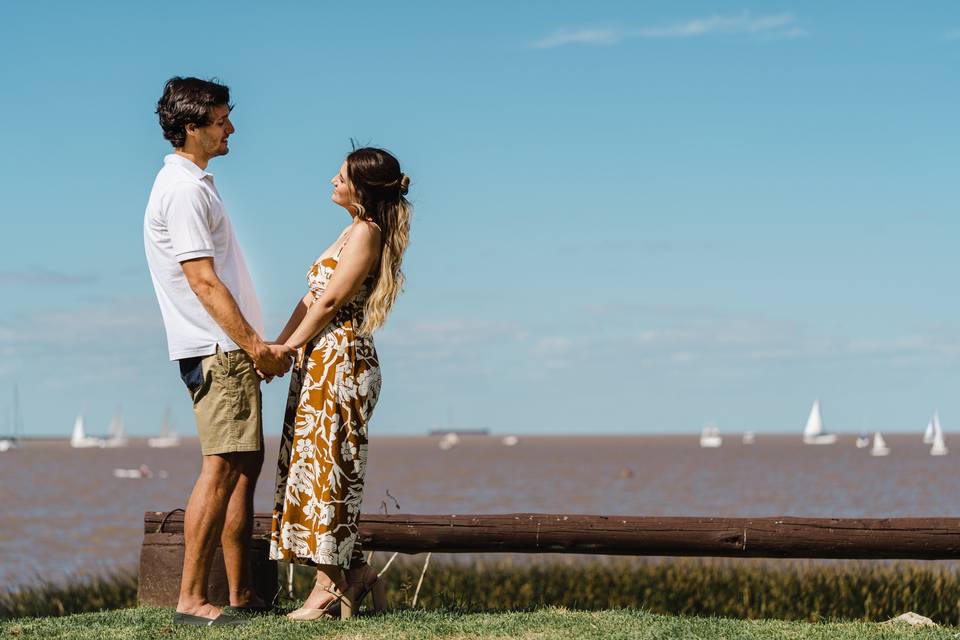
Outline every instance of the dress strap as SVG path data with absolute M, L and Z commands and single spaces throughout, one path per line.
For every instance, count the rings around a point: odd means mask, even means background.
M 352 231 L 347 233 L 345 238 L 335 253 L 333 257 L 338 260 L 341 253 L 344 248 L 348 242 Z

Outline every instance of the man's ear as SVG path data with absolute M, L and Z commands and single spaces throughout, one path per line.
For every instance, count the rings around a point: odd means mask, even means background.
M 185 132 L 189 135 L 196 135 L 198 127 L 195 123 L 189 123 L 185 125 Z

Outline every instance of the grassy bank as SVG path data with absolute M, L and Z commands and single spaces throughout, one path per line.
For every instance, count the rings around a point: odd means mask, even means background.
M 469 565 L 430 565 L 417 604 L 429 610 L 453 610 L 465 612 L 512 611 L 554 606 L 585 610 L 637 608 L 664 614 L 755 619 L 807 620 L 886 620 L 907 611 L 916 611 L 942 624 L 960 626 L 960 569 L 931 563 L 882 563 L 848 562 L 839 563 L 739 561 L 680 559 L 658 562 L 627 558 L 614 558 L 585 563 L 556 561 L 514 566 L 507 562 L 487 561 Z M 391 601 L 410 604 L 423 564 L 409 559 L 390 569 L 385 577 Z M 305 594 L 310 586 L 306 574 L 294 593 Z
M 526 611 L 558 606 L 573 610 L 643 609 L 655 613 L 691 616 L 815 621 L 834 620 L 880 621 L 914 610 L 942 624 L 960 626 L 960 572 L 956 568 L 932 563 L 839 563 L 678 560 L 655 562 L 626 558 L 584 562 L 540 561 L 515 565 L 503 560 L 485 561 L 469 565 L 458 563 L 433 563 L 427 571 L 416 608 L 467 614 L 487 612 Z M 65 586 L 46 586 L 0 595 L 0 618 L 61 615 L 77 612 L 136 606 L 136 578 L 129 574 L 110 579 L 88 580 Z M 396 561 L 384 577 L 392 604 L 409 609 L 422 567 L 422 559 L 415 558 Z M 298 566 L 293 601 L 304 596 L 310 588 L 311 573 Z M 280 604 L 291 606 L 286 597 L 285 571 L 281 570 Z M 373 564 L 378 565 L 387 559 L 378 555 Z
M 137 574 L 132 570 L 108 576 L 79 577 L 64 583 L 42 583 L 12 591 L 0 591 L 0 619 L 34 616 L 61 616 L 71 614 L 122 608 L 136 606 L 137 582 Z
M 57 618 L 25 619 L 0 623 L 0 638 L 95 640 L 142 640 L 192 638 L 229 638 L 233 640 L 260 640 L 264 638 L 360 640 L 372 639 L 399 640 L 431 638 L 518 638 L 531 640 L 596 638 L 613 639 L 625 638 L 638 639 L 683 638 L 766 639 L 775 638 L 848 640 L 918 638 L 935 640 L 957 637 L 956 628 L 916 629 L 869 623 L 816 623 L 773 621 L 746 621 L 715 618 L 673 617 L 636 610 L 622 610 L 591 612 L 551 608 L 525 612 L 470 614 L 436 611 L 405 611 L 379 617 L 364 616 L 347 621 L 292 622 L 277 616 L 255 618 L 247 626 L 222 629 L 170 627 L 170 609 L 141 608 Z

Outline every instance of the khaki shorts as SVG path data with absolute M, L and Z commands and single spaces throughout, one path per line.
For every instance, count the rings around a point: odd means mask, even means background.
M 262 415 L 262 406 L 259 377 L 249 356 L 242 350 L 224 352 L 217 346 L 217 351 L 210 356 L 184 359 L 180 361 L 181 376 L 193 401 L 193 406 L 203 455 L 258 451 L 263 450 Z

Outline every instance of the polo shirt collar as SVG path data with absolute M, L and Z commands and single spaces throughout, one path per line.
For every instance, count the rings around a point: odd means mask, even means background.
M 188 159 L 177 154 L 173 153 L 174 154 L 169 154 L 164 157 L 164 163 L 178 166 L 184 169 L 194 177 L 199 180 L 201 180 L 208 176 L 212 178 L 214 175 L 204 170 Z

